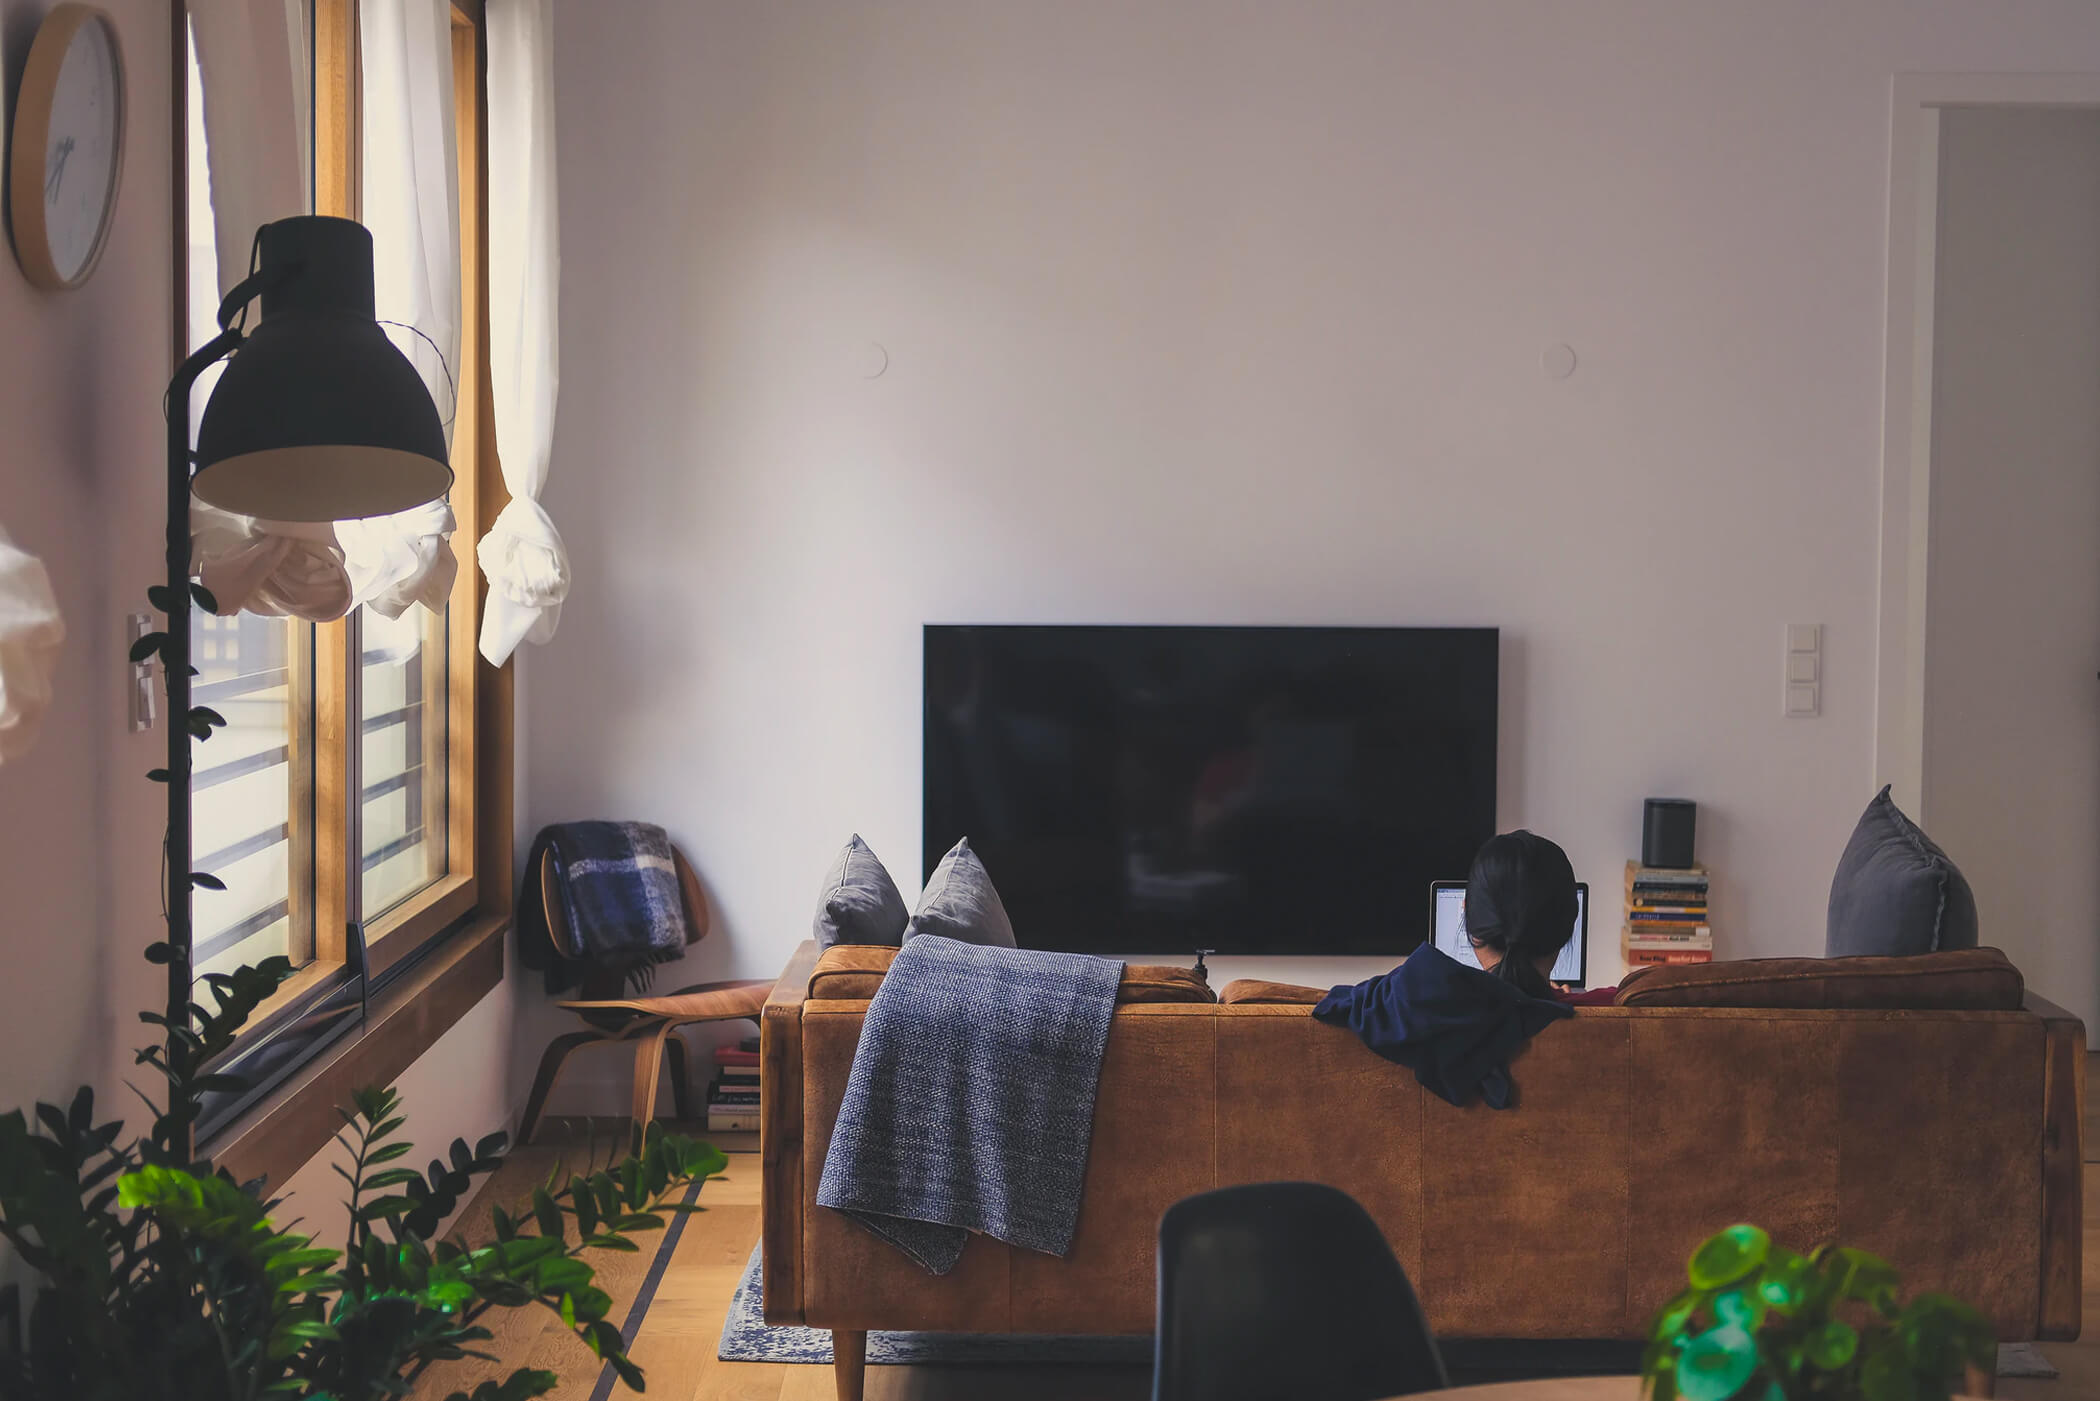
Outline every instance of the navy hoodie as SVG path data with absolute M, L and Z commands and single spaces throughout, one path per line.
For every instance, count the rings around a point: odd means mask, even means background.
M 1550 1022 L 1574 1015 L 1572 1006 L 1528 996 L 1511 983 L 1476 967 L 1469 967 L 1426 942 L 1394 970 L 1353 986 L 1335 986 L 1313 1010 L 1318 1020 L 1350 1029 L 1378 1055 L 1413 1069 L 1420 1083 L 1453 1105 L 1466 1106 L 1478 1097 L 1497 1110 L 1511 1105 L 1513 1086 L 1508 1073 L 1509 1057 Z

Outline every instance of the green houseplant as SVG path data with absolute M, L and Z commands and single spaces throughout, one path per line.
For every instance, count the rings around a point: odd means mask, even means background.
M 166 1009 L 139 1014 L 165 1037 L 135 1057 L 165 1082 L 148 1133 L 128 1135 L 121 1121 L 99 1122 L 92 1089 L 82 1087 L 68 1104 L 0 1113 L 0 1235 L 35 1278 L 25 1319 L 19 1283 L 0 1294 L 0 1401 L 245 1401 L 281 1397 L 355 1401 L 407 1396 L 430 1366 L 474 1356 L 493 1335 L 481 1320 L 494 1309 L 546 1308 L 634 1391 L 643 1387 L 586 1254 L 637 1250 L 633 1235 L 663 1227 L 667 1214 L 697 1210 L 689 1186 L 721 1171 L 727 1160 L 711 1145 L 652 1130 L 618 1163 L 547 1179 L 515 1213 L 493 1208 L 485 1245 L 439 1234 L 477 1179 L 501 1165 L 505 1139 L 498 1133 L 473 1146 L 457 1139 L 422 1172 L 401 1162 L 412 1152 L 393 1090 L 363 1090 L 342 1110 L 347 1242 L 337 1251 L 274 1219 L 261 1182 L 241 1183 L 192 1152 L 192 1131 L 206 1096 L 243 1083 L 215 1069 L 251 1017 L 293 971 L 285 957 L 190 981 L 188 946 L 170 938 L 147 945 L 145 958 L 169 972 Z M 160 655 L 169 674 L 192 671 L 170 637 L 186 626 L 172 589 L 157 585 L 148 595 L 172 626 L 133 645 L 133 662 Z M 448 1401 L 524 1401 L 556 1386 L 553 1372 L 521 1367 Z M 206 706 L 183 712 L 177 736 L 204 743 L 227 721 Z M 224 888 L 210 873 L 185 873 L 186 855 L 171 866 L 169 904 L 186 903 L 189 887 Z M 215 610 L 210 592 L 191 582 L 197 604 Z M 159 768 L 147 777 L 168 785 L 181 777 Z
M 1688 1262 L 1689 1287 L 1655 1315 L 1643 1361 L 1646 1395 L 1656 1401 L 1947 1401 L 1968 1367 L 1987 1368 L 1995 1364 L 1996 1346 L 1991 1324 L 1979 1312 L 1945 1294 L 1926 1292 L 1901 1300 L 1898 1274 L 1888 1262 L 1861 1250 L 1825 1245 L 1803 1255 L 1779 1245 L 1762 1228 L 1740 1223 L 1715 1234 L 1697 1249 Z
M 636 1154 L 603 1168 L 549 1178 L 516 1213 L 492 1209 L 488 1243 L 474 1247 L 437 1234 L 477 1178 L 501 1164 L 501 1134 L 472 1147 L 458 1139 L 423 1171 L 399 1164 L 411 1151 L 393 1090 L 362 1091 L 343 1114 L 348 1248 L 333 1250 L 274 1220 L 259 1183 L 240 1184 L 207 1161 L 175 1162 L 163 1149 L 170 1118 L 190 1116 L 214 1078 L 174 1065 L 154 1046 L 138 1057 L 168 1073 L 171 1099 L 148 1136 L 126 1139 L 121 1123 L 97 1123 L 92 1091 L 83 1087 L 68 1106 L 0 1113 L 0 1233 L 38 1277 L 23 1333 L 16 1285 L 9 1290 L 17 1327 L 0 1337 L 0 1397 L 10 1401 L 234 1401 L 291 1396 L 323 1401 L 365 1401 L 405 1395 L 430 1365 L 471 1356 L 492 1334 L 480 1320 L 493 1309 L 547 1308 L 633 1390 L 643 1386 L 584 1255 L 597 1250 L 637 1250 L 632 1235 L 662 1227 L 667 1214 L 700 1209 L 685 1199 L 687 1185 L 721 1171 L 726 1159 L 711 1145 L 653 1131 Z M 200 1007 L 183 1035 L 215 1055 L 286 972 L 277 958 L 212 984 L 216 1008 Z M 450 1401 L 521 1401 L 552 1389 L 556 1374 L 524 1367 Z

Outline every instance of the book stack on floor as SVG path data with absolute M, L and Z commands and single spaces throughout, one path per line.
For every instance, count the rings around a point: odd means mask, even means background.
M 1622 953 L 1629 969 L 1658 964 L 1710 963 L 1713 958 L 1712 931 L 1708 921 L 1709 877 L 1704 867 L 1656 868 L 1629 861 L 1626 870 L 1626 923 L 1622 933 Z
M 707 1125 L 710 1132 L 757 1131 L 760 1126 L 760 1090 L 759 1039 L 753 1036 L 735 1045 L 720 1045 L 715 1049 L 716 1074 L 709 1091 Z

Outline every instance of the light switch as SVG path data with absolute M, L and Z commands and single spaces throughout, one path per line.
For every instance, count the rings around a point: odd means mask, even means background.
M 1812 718 L 1820 714 L 1821 662 L 1821 624 L 1796 623 L 1787 625 L 1785 630 L 1784 679 L 1785 686 L 1783 712 L 1788 718 Z

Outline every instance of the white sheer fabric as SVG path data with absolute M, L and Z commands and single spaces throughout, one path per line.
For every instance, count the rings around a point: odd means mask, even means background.
M 360 0 L 364 97 L 362 216 L 374 236 L 376 311 L 392 338 L 418 369 L 445 421 L 448 444 L 457 400 L 455 384 L 461 339 L 459 199 L 449 0 Z M 342 523 L 339 535 L 349 561 L 355 602 L 393 619 L 417 601 L 435 611 L 443 608 L 458 566 L 449 539 L 456 525 L 450 508 L 442 501 L 389 517 Z
M 324 623 L 344 616 L 352 606 L 353 598 L 349 572 L 332 523 L 266 522 L 220 510 L 192 499 L 192 569 L 213 596 L 219 614 L 229 616 L 242 611 L 269 616 L 289 616 Z
M 553 0 L 489 0 L 486 11 L 489 187 L 491 364 L 497 445 L 510 500 L 477 548 L 477 558 L 490 586 L 479 642 L 480 653 L 492 664 L 501 666 L 524 640 L 542 644 L 553 637 L 570 583 L 569 561 L 560 534 L 538 500 L 548 476 L 558 387 L 557 320 L 559 269 L 552 66 Z
M 310 210 L 308 42 L 305 0 L 192 0 L 188 8 L 197 64 L 191 96 L 202 112 L 213 240 L 192 247 L 193 261 L 216 256 L 216 293 L 222 297 L 248 274 L 255 231 L 264 224 Z M 315 612 L 337 594 L 312 529 L 279 526 L 215 510 L 192 501 L 193 561 L 228 613 L 238 611 L 252 599 L 273 599 L 277 604 L 252 610 L 326 620 L 347 612 L 347 599 L 333 612 Z M 209 282 L 193 277 L 190 289 L 189 342 L 199 346 L 216 331 L 216 305 Z M 193 391 L 192 428 L 217 381 L 214 367 Z
M 247 275 L 255 231 L 264 223 L 308 212 L 309 204 L 309 51 L 304 0 L 190 0 L 188 7 L 200 72 L 220 291 L 222 296 Z
M 395 516 L 337 522 L 336 534 L 344 549 L 353 599 L 389 619 L 398 618 L 413 604 L 420 603 L 434 613 L 444 610 L 459 568 L 449 540 L 457 525 L 449 505 L 443 498 Z
M 52 675 L 66 630 L 43 563 L 13 544 L 4 529 L 0 529 L 0 764 L 18 758 L 33 744 L 43 715 L 52 698 Z

